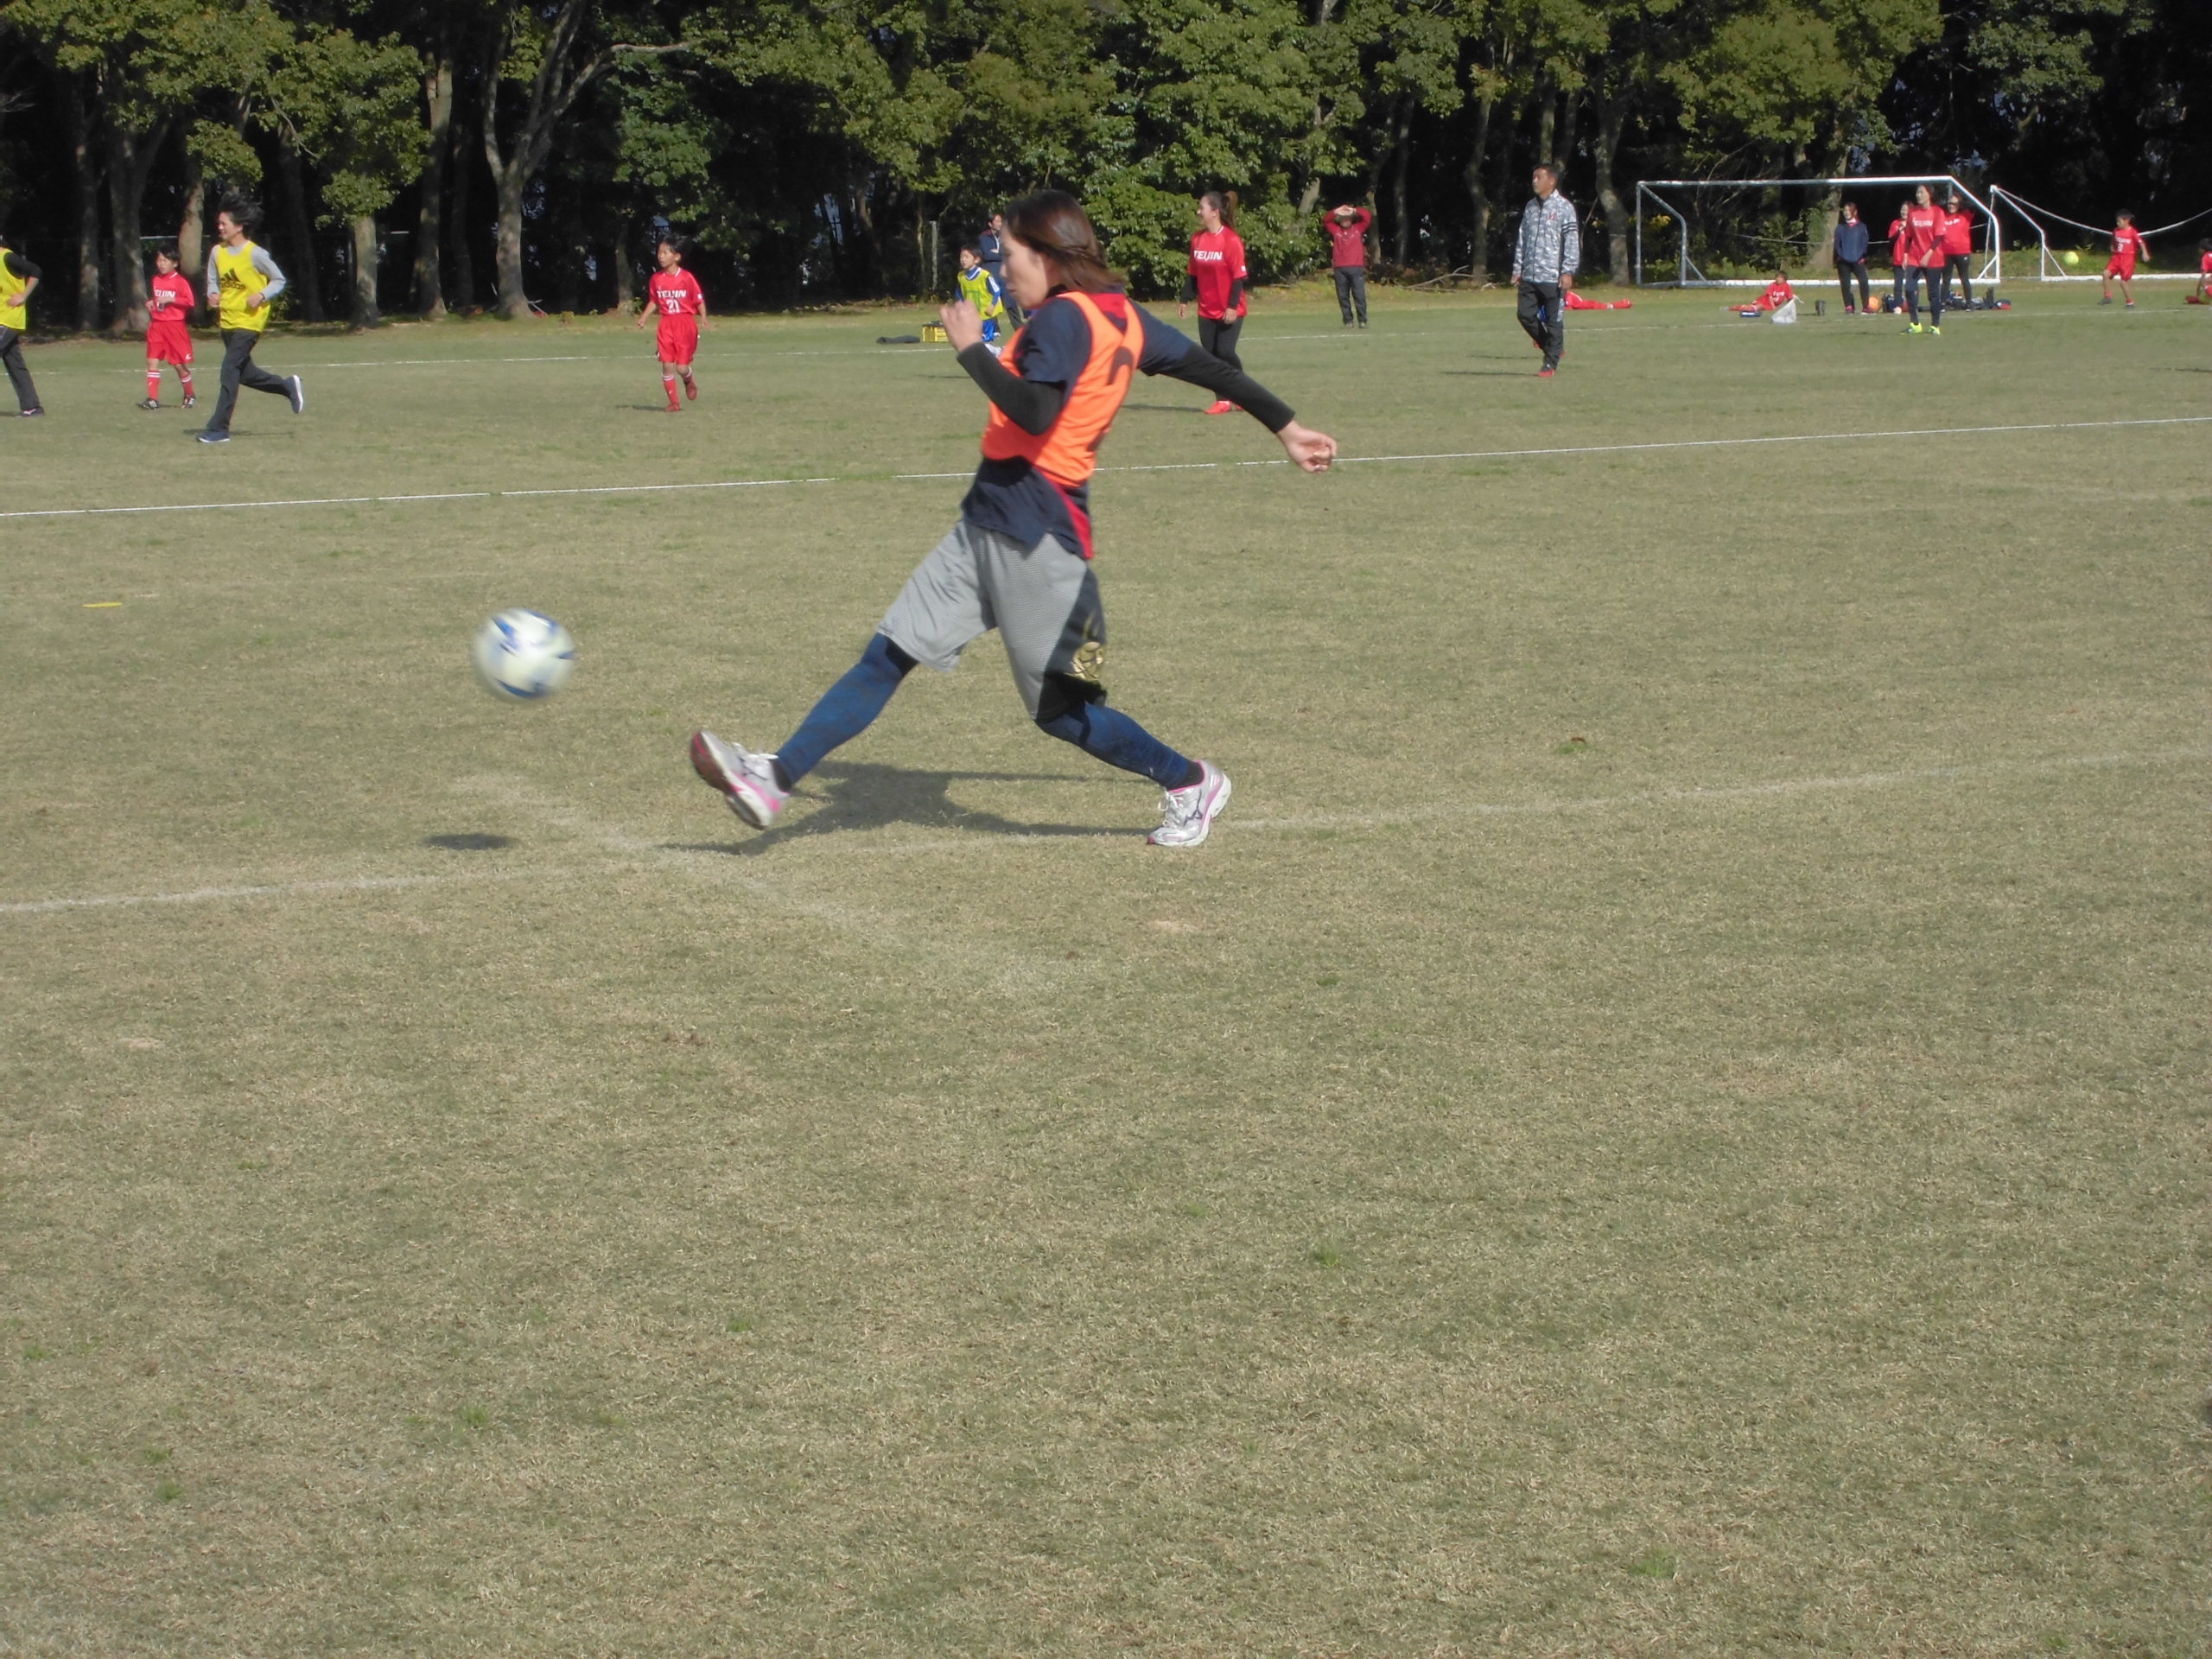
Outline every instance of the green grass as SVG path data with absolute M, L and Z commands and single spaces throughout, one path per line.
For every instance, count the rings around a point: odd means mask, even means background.
M 448 326 L 270 340 L 266 362 L 308 374 L 308 415 L 251 397 L 226 451 L 187 443 L 184 416 L 133 410 L 135 353 L 85 343 L 32 353 L 49 417 L 6 427 L 7 510 L 798 478 L 760 488 L 0 520 L 0 1649 L 27 1654 L 2194 1654 L 2203 1645 L 2207 1451 L 2204 1007 L 2208 425 L 1368 463 L 1311 480 L 1275 466 L 1108 474 L 1096 491 L 1115 701 L 1236 777 L 1236 804 L 1196 853 L 1146 849 L 1156 794 L 1027 729 L 989 641 L 952 677 L 921 674 L 767 837 L 742 831 L 683 763 L 694 724 L 773 745 L 851 656 L 957 505 L 969 462 L 981 404 L 943 351 L 874 352 L 902 313 L 718 322 L 693 410 L 664 417 L 647 343 L 605 323 Z M 1309 299 L 1262 301 L 1247 363 L 1356 455 L 1484 453 L 1745 436 L 2212 416 L 2206 316 L 2154 295 L 2135 315 L 2023 287 L 2018 309 L 1907 341 L 1886 321 L 1730 324 L 1706 296 L 1574 321 L 1566 372 L 1543 383 L 1503 302 L 1382 294 L 1364 337 Z M 560 615 L 582 642 L 571 690 L 543 709 L 493 704 L 466 668 L 476 620 L 512 603 Z M 1113 466 L 1269 461 L 1267 435 L 1158 381 L 1140 385 L 1106 454 Z

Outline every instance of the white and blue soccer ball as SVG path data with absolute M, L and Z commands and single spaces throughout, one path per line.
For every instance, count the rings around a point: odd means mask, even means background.
M 519 608 L 503 611 L 489 619 L 477 632 L 472 648 L 472 659 L 480 679 L 497 696 L 521 700 L 541 700 L 563 688 L 572 672 L 576 652 L 573 638 L 561 623 L 535 610 Z

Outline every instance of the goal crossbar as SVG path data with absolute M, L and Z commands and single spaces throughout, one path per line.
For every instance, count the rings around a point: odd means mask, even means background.
M 1975 281 L 1993 286 L 2002 277 L 2002 235 L 1994 206 L 1952 175 L 1913 175 L 1789 179 L 1719 179 L 1639 181 L 1637 186 L 1634 273 L 1635 285 L 1682 288 L 1764 287 L 1768 277 L 1707 276 L 1690 257 L 1688 216 L 1659 192 L 1759 188 L 1853 190 L 1891 186 L 1911 188 L 1925 185 L 1947 194 L 1955 190 L 1986 226 L 1986 244 L 1981 269 L 1973 274 Z M 1644 226 L 1651 216 L 1645 206 L 1647 200 L 1669 216 L 1675 231 L 1675 272 L 1673 281 L 1648 281 L 1645 276 Z

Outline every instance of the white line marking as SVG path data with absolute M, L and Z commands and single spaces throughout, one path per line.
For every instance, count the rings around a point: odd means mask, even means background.
M 1673 804 L 1769 799 L 1827 791 L 1893 788 L 1924 783 L 2212 759 L 2212 748 L 2186 748 L 2157 752 L 2060 757 L 2043 760 L 1969 764 L 1745 784 L 1663 789 L 1616 796 L 1509 803 L 1438 803 L 1397 812 L 1317 814 L 1272 818 L 1223 819 L 1217 828 L 1259 833 L 1324 828 L 1370 828 L 1505 817 L 1529 817 Z M 589 836 L 623 857 L 602 865 L 499 869 L 386 877 L 367 876 L 191 889 L 181 892 L 59 898 L 0 903 L 0 915 L 31 915 L 104 909 L 395 891 L 472 883 L 558 879 L 635 871 L 642 856 L 652 862 L 725 868 L 727 856 L 665 846 L 616 831 L 541 803 L 535 810 L 575 833 Z M 777 856 L 903 857 L 942 851 L 970 852 L 1124 838 L 1124 832 L 1102 830 L 1090 834 L 989 833 L 868 840 L 834 836 L 787 841 Z M 753 866 L 744 873 L 745 885 L 763 891 L 772 866 Z M 500 780 L 466 780 L 465 786 L 486 786 Z
M 1395 464 L 1476 459 L 1511 459 L 1596 455 L 1685 449 L 2153 427 L 2212 423 L 2212 415 L 1889 429 L 1504 449 L 1337 457 L 1338 465 Z M 794 477 L 661 484 L 623 484 L 593 486 L 118 506 L 0 511 L 0 519 L 92 516 L 593 494 L 622 494 L 879 481 L 932 481 L 968 478 L 969 470 L 911 474 L 855 474 L 841 477 Z M 1101 474 L 1129 474 L 1289 466 L 1287 459 L 1103 466 Z

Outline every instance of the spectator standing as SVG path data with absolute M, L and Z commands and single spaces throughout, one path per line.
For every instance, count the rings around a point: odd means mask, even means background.
M 1859 217 L 1855 202 L 1846 201 L 1841 206 L 1842 219 L 1835 229 L 1834 239 L 1834 262 L 1838 272 L 1846 315 L 1872 311 L 1866 261 L 1870 241 L 1870 228 Z M 1857 305 L 1853 305 L 1853 282 L 1854 276 L 1858 285 Z
M 1571 289 L 1580 253 L 1579 227 L 1573 205 L 1557 189 L 1560 169 L 1554 162 L 1541 162 L 1532 172 L 1533 198 L 1523 211 L 1516 238 L 1512 282 L 1516 289 L 1516 320 L 1544 353 L 1540 377 L 1554 376 L 1563 354 L 1565 340 L 1563 295 Z
M 1016 298 L 1006 283 L 1004 270 L 1005 224 L 1002 213 L 994 212 L 985 230 L 979 234 L 976 245 L 979 262 L 999 289 L 1010 326 L 1018 327 L 1023 320 L 1023 314 Z
M 1367 327 L 1367 256 L 1365 234 L 1374 218 L 1370 211 L 1340 203 L 1322 222 L 1331 242 L 1332 274 L 1344 327 L 1354 327 L 1356 307 L 1357 328 Z
M 1944 261 L 1942 277 L 1944 304 L 1952 305 L 1950 283 L 1955 273 L 1959 284 L 1959 304 L 1970 308 L 1973 302 L 1969 272 L 1973 245 L 1973 222 L 1961 197 L 1954 190 L 1944 201 L 1945 221 L 1942 247 Z
M 21 342 L 28 328 L 28 302 L 39 283 L 42 273 L 40 266 L 8 249 L 4 234 L 0 236 L 0 359 L 18 399 L 21 416 L 38 416 L 44 413 L 22 354 Z
M 1893 268 L 1893 287 L 1890 309 L 1893 314 L 1904 308 L 1907 263 L 1907 232 L 1909 217 L 1912 210 L 1912 202 L 1900 202 L 1896 217 L 1888 230 Z
M 1243 369 L 1236 345 L 1247 312 L 1246 288 L 1249 280 L 1244 245 L 1234 226 L 1236 192 L 1208 192 L 1197 200 L 1201 230 L 1192 237 L 1185 283 L 1178 307 L 1179 319 L 1185 315 L 1189 302 L 1198 302 L 1200 346 L 1234 369 Z M 1210 415 L 1227 415 L 1237 407 L 1225 397 L 1220 397 L 1205 411 Z

